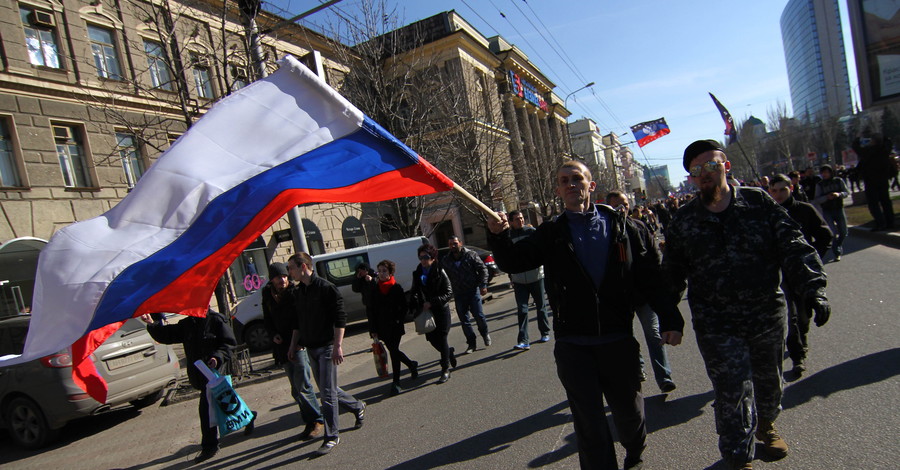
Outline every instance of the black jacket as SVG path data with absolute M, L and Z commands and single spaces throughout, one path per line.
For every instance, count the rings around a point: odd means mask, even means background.
M 334 328 L 346 328 L 347 316 L 344 310 L 342 297 L 335 285 L 312 273 L 309 286 L 300 282 L 294 291 L 297 313 L 293 330 L 299 330 L 299 338 L 298 345 L 302 347 L 313 348 L 323 347 L 334 343 Z
M 416 304 L 416 316 L 422 312 L 423 303 L 427 301 L 431 304 L 433 314 L 436 324 L 436 331 L 445 333 L 449 333 L 450 323 L 450 311 L 448 303 L 453 296 L 450 279 L 439 263 L 434 262 L 423 283 L 423 269 L 421 265 L 417 266 L 413 274 L 413 285 L 412 289 Z
M 288 360 L 287 354 L 292 336 L 293 327 L 296 322 L 297 311 L 295 304 L 295 285 L 289 284 L 281 296 L 276 300 L 272 284 L 268 283 L 261 292 L 264 323 L 271 339 L 277 334 L 283 339 L 281 344 L 272 343 L 273 357 L 276 363 L 281 363 Z
M 815 248 L 821 258 L 825 255 L 832 244 L 833 234 L 817 211 L 811 204 L 799 201 L 791 195 L 782 205 L 787 211 L 791 218 L 797 222 L 801 227 L 801 231 L 809 244 Z
M 407 300 L 402 286 L 395 284 L 389 289 L 387 294 L 383 294 L 378 286 L 377 281 L 373 281 L 373 285 L 371 289 L 367 311 L 369 331 L 378 335 L 379 338 L 386 341 L 391 340 L 398 340 L 405 334 L 404 323 L 407 311 Z
M 646 237 L 636 224 L 626 222 L 625 216 L 606 206 L 598 205 L 597 210 L 604 212 L 610 221 L 609 254 L 604 278 L 598 289 L 574 252 L 567 216 L 563 213 L 556 220 L 543 223 L 532 236 L 513 244 L 506 233 L 490 234 L 488 240 L 497 264 L 506 272 L 520 272 L 544 264 L 545 284 L 554 316 L 554 330 L 557 338 L 568 336 L 597 336 L 618 333 L 631 334 L 634 308 L 638 302 L 648 302 L 659 315 L 661 331 L 683 331 L 684 322 L 678 309 L 675 296 L 665 285 L 660 268 L 658 253 L 646 245 Z
M 194 364 L 197 359 L 206 362 L 211 358 L 216 357 L 218 365 L 217 369 L 220 374 L 226 373 L 228 364 L 231 358 L 231 348 L 237 344 L 233 331 L 222 314 L 210 309 L 205 318 L 188 316 L 174 324 L 164 325 L 157 323 L 148 325 L 147 329 L 152 338 L 162 344 L 170 344 L 183 343 L 186 360 L 186 367 L 189 380 L 192 386 L 196 389 L 201 390 L 205 387 L 207 380 Z

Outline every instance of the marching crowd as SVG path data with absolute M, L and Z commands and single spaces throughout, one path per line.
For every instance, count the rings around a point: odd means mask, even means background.
M 647 435 L 641 384 L 646 377 L 639 345 L 631 329 L 636 314 L 649 346 L 648 355 L 657 385 L 666 394 L 676 389 L 664 345 L 680 345 L 685 322 L 678 307 L 686 289 L 694 333 L 715 394 L 714 411 L 721 455 L 728 468 L 751 469 L 757 439 L 771 458 L 784 458 L 789 447 L 774 425 L 781 410 L 785 348 L 798 376 L 804 372 L 810 322 L 822 327 L 830 317 L 822 259 L 831 248 L 834 261 L 839 261 L 847 231 L 842 202 L 850 193 L 842 177 L 829 166 L 821 166 L 819 178 L 811 172 L 762 178 L 758 186 L 729 184 L 730 160 L 716 141 L 702 139 L 685 148 L 683 163 L 698 193 L 653 205 L 632 206 L 627 195 L 615 190 L 606 195 L 606 204 L 591 203 L 597 185 L 585 164 L 569 160 L 558 169 L 554 186 L 566 210 L 537 228 L 526 225 L 522 212 L 499 213 L 488 221 L 488 243 L 499 266 L 510 275 L 518 313 L 517 350 L 530 350 L 528 311 L 532 301 L 537 308 L 538 342 L 548 342 L 553 329 L 555 365 L 572 413 L 582 469 L 619 469 L 604 403 L 608 404 L 624 454 L 625 469 L 642 468 Z M 315 273 L 310 255 L 297 252 L 285 263 L 272 263 L 262 295 L 264 318 L 274 344 L 273 354 L 283 365 L 305 426 L 299 439 L 323 438 L 317 454 L 325 455 L 340 443 L 338 420 L 340 407 L 354 414 L 356 429 L 364 425 L 366 404 L 338 387 L 338 368 L 345 358 L 342 346 L 347 318 L 338 288 Z M 392 365 L 391 395 L 402 393 L 401 374 L 404 365 L 413 380 L 418 376 L 418 363 L 400 350 L 407 311 L 431 315 L 435 326 L 424 336 L 441 357 L 439 383 L 447 382 L 457 364 L 456 350 L 448 344 L 453 301 L 467 344 L 466 355 L 492 343 L 482 305 L 489 276 L 481 259 L 452 236 L 449 254 L 438 260 L 437 248 L 427 243 L 417 249 L 419 263 L 413 274 L 411 305 L 394 277 L 396 266 L 390 259 L 357 266 L 353 290 L 363 296 L 371 338 L 384 342 Z M 198 342 L 192 351 L 213 368 L 222 366 L 234 337 L 212 314 L 181 326 L 193 339 L 165 337 L 173 341 Z M 887 188 L 884 170 L 877 181 L 867 175 L 886 144 L 872 136 L 855 142 L 870 207 L 879 229 L 893 227 L 893 210 L 881 204 L 880 190 Z M 199 463 L 215 455 L 219 445 L 214 430 L 204 429 Z M 208 405 L 200 401 L 201 424 L 208 424 Z M 164 326 L 148 326 L 155 337 L 163 338 Z M 193 386 L 203 388 L 203 378 L 191 376 Z

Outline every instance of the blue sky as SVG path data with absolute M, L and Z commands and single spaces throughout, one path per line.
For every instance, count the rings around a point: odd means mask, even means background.
M 611 0 L 387 0 L 405 24 L 448 10 L 455 10 L 487 37 L 499 34 L 520 48 L 557 86 L 556 92 L 561 98 L 592 80 L 596 84 L 569 97 L 570 120 L 588 116 L 598 123 L 603 133 L 614 131 L 630 142 L 630 125 L 665 117 L 672 133 L 641 148 L 632 145 L 639 162 L 652 165 L 668 164 L 672 183 L 676 185 L 687 175 L 681 166 L 682 150 L 694 140 L 706 138 L 722 139 L 724 125 L 707 92 L 712 92 L 740 123 L 752 114 L 767 123 L 769 110 L 781 103 L 792 112 L 780 28 L 780 16 L 788 0 L 757 0 L 752 2 Z M 276 0 L 272 3 L 295 15 L 319 5 L 319 0 Z M 332 7 L 349 13 L 357 9 L 361 0 L 345 0 Z M 854 100 L 857 93 L 852 51 L 846 45 Z M 845 0 L 840 0 L 845 38 L 849 38 Z M 327 11 L 309 16 L 309 23 L 327 23 Z

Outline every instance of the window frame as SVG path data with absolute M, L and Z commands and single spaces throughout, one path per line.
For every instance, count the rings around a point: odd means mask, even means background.
M 90 189 L 96 188 L 95 178 L 91 170 L 91 162 L 88 156 L 89 152 L 82 126 L 70 123 L 51 122 L 51 135 L 56 151 L 64 186 L 67 190 Z M 52 134 L 52 127 L 65 127 L 70 129 L 70 139 L 64 141 Z M 76 156 L 71 152 L 73 148 L 78 151 Z M 79 175 L 84 180 L 79 182 Z
M 147 163 L 144 157 L 140 140 L 137 136 L 124 130 L 115 130 L 114 135 L 116 142 L 116 152 L 121 161 L 126 183 L 129 190 L 133 189 L 136 184 L 147 171 Z M 123 146 L 121 136 L 131 139 L 131 146 Z M 139 174 L 135 175 L 135 164 L 138 166 Z M 125 152 L 130 151 L 131 155 L 126 156 Z
M 9 149 L 4 149 L 0 148 L 0 187 L 5 188 L 28 188 L 29 185 L 25 171 L 24 162 L 13 116 L 9 115 L 0 115 L 0 142 L 7 142 Z M 6 184 L 6 177 L 3 168 L 3 163 L 5 163 L 14 174 L 13 177 L 15 184 L 10 185 Z M 1 156 L 4 151 L 8 153 L 8 157 Z M 1 162 L 5 158 L 8 158 L 8 162 Z
M 92 23 L 86 24 L 88 42 L 90 46 L 91 54 L 98 77 L 105 80 L 124 81 L 124 76 L 122 70 L 122 63 L 117 40 L 116 29 Z M 109 35 L 110 42 L 106 43 L 94 38 L 91 33 L 92 29 L 100 31 Z M 98 56 L 95 47 L 100 46 L 103 50 L 102 56 L 104 68 L 102 71 L 98 66 Z M 110 58 L 114 61 L 114 65 L 117 70 L 116 74 L 109 73 L 109 62 Z M 107 49 L 111 49 L 112 55 L 110 55 Z
M 33 66 L 54 70 L 65 70 L 63 58 L 64 56 L 61 52 L 61 42 L 56 23 L 56 16 L 54 11 L 23 4 L 18 4 L 20 21 L 22 22 L 24 37 L 24 44 L 28 58 L 28 62 Z M 54 19 L 54 25 L 50 26 L 33 24 L 30 18 L 37 11 L 51 15 Z M 55 65 L 48 65 L 48 52 L 45 48 L 47 38 L 49 38 L 53 48 L 52 53 L 52 57 L 55 61 Z M 37 41 L 37 49 L 32 49 L 29 44 L 29 30 L 33 31 L 35 35 L 33 40 Z M 42 63 L 34 62 L 37 57 L 36 53 L 40 53 L 40 59 Z
M 157 41 L 151 39 L 143 38 L 144 54 L 147 60 L 148 68 L 148 72 L 150 76 L 152 88 L 165 91 L 172 92 L 176 91 L 174 75 L 166 60 L 164 45 Z M 148 45 L 153 45 L 159 53 L 154 55 L 151 50 L 148 50 Z M 159 74 L 164 73 L 168 80 L 164 82 Z

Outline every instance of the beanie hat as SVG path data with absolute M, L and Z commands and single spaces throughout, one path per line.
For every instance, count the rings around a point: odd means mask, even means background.
M 280 276 L 288 276 L 288 272 L 287 265 L 283 263 L 276 262 L 269 265 L 269 279 L 274 278 Z
M 691 161 L 699 155 L 709 151 L 715 150 L 725 152 L 717 141 L 709 139 L 705 140 L 699 140 L 692 143 L 685 149 L 683 159 L 683 166 L 686 171 L 690 171 L 689 166 Z

